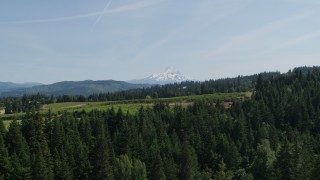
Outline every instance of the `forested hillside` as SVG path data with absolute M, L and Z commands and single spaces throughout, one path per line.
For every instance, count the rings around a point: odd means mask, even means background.
M 20 83 L 4 82 L 0 82 L 0 93 L 14 90 L 27 88 L 35 86 L 41 85 L 41 83 Z
M 13 121 L 7 130 L 0 120 L 0 179 L 184 179 L 319 179 L 320 153 L 320 68 L 310 68 L 306 71 L 296 69 L 285 74 L 269 77 L 257 76 L 253 97 L 243 102 L 235 102 L 231 108 L 226 108 L 222 106 L 204 101 L 198 101 L 188 107 L 176 106 L 172 109 L 167 104 L 157 103 L 151 108 L 142 108 L 135 114 L 131 114 L 118 110 L 98 111 L 55 114 L 49 111 L 45 116 L 35 112 L 26 114 L 21 123 Z
M 122 91 L 132 89 L 143 88 L 150 87 L 150 85 L 136 84 L 131 84 L 123 81 L 105 80 L 95 81 L 89 80 L 84 81 L 65 81 L 52 84 L 48 85 L 40 85 L 27 88 L 13 89 L 1 92 L 0 93 L 0 97 L 6 97 L 10 96 L 19 97 L 26 95 L 40 94 L 50 96 L 74 95 L 90 96 L 88 95 L 102 93 Z

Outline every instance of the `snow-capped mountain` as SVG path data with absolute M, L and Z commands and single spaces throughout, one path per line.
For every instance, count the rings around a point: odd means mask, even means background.
M 167 67 L 164 72 L 158 73 L 153 74 L 145 78 L 141 79 L 133 80 L 129 81 L 130 83 L 141 84 L 158 84 L 162 85 L 167 84 L 180 82 L 185 81 L 190 81 L 194 80 L 184 75 L 178 71 L 171 67 Z

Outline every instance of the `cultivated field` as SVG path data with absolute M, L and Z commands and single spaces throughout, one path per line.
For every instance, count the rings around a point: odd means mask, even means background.
M 169 98 L 147 99 L 140 99 L 132 100 L 118 101 L 96 102 L 76 102 L 58 103 L 46 105 L 42 108 L 42 111 L 48 111 L 50 108 L 52 112 L 58 112 L 67 111 L 69 112 L 85 110 L 85 111 L 98 110 L 105 110 L 109 109 L 113 107 L 116 110 L 121 107 L 124 112 L 134 113 L 138 111 L 141 106 L 151 106 L 155 103 L 163 102 L 168 103 L 172 106 L 176 105 L 180 105 L 185 106 L 190 105 L 194 102 L 204 100 L 202 101 L 216 102 L 220 101 L 221 102 L 229 102 L 243 100 L 251 97 L 251 93 L 214 93 L 216 94 L 200 95 L 186 96 Z

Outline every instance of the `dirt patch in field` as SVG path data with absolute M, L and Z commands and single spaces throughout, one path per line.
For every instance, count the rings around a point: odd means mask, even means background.
M 187 106 L 192 105 L 195 103 L 193 102 L 178 102 L 174 103 L 171 103 L 168 105 L 173 106 L 178 105 L 179 107 L 179 105 L 183 106 Z M 227 108 L 227 109 L 232 107 L 233 103 L 234 102 L 229 102 L 225 101 L 227 102 L 222 102 L 221 105 L 226 108 Z M 211 104 L 214 106 L 217 104 L 215 103 Z
M 48 105 L 46 104 L 42 106 L 41 109 L 48 109 Z
M 226 108 L 231 108 L 231 107 L 233 104 L 233 102 L 223 102 L 223 106 Z
M 177 102 L 175 103 L 169 103 L 169 105 L 173 106 L 177 105 L 180 106 L 178 105 L 185 106 L 192 105 L 195 103 L 191 102 Z
M 81 104 L 72 106 L 64 107 L 63 106 L 64 109 L 75 108 L 86 106 L 88 104 Z

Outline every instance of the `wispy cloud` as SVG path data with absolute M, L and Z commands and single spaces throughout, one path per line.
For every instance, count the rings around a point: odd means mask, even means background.
M 96 25 L 101 19 L 103 15 L 104 11 L 105 13 L 107 9 L 108 9 L 112 2 L 112 0 L 109 0 L 103 11 L 97 18 L 93 25 L 92 24 L 91 31 L 92 31 Z
M 314 12 L 305 10 L 293 16 L 292 16 L 275 21 L 271 22 L 260 27 L 259 28 L 241 35 L 235 37 L 223 44 L 218 48 L 213 50 L 205 55 L 206 58 L 212 58 L 218 55 L 225 54 L 223 53 L 229 52 L 251 41 L 267 34 L 275 31 L 279 29 L 297 21 L 299 21 L 309 17 L 314 14 L 312 13 Z
M 320 31 L 315 31 L 317 32 L 306 33 L 308 34 L 303 34 L 303 35 L 286 42 L 278 45 L 273 48 L 272 50 L 278 50 L 287 49 L 303 43 L 310 40 L 315 39 L 320 37 Z
M 137 53 L 135 57 L 131 60 L 134 62 L 144 59 L 149 55 L 156 51 L 157 51 L 167 44 L 176 40 L 182 35 L 186 37 L 193 37 L 198 35 L 202 30 L 207 28 L 217 22 L 227 17 L 241 9 L 247 6 L 251 2 L 248 0 L 240 3 L 231 7 L 229 3 L 225 3 L 225 7 L 216 5 L 214 1 L 201 1 L 197 2 L 198 7 L 195 7 L 193 12 L 188 12 L 191 14 L 190 19 L 183 24 L 174 29 L 161 38 L 160 38 L 148 45 Z M 213 9 L 213 7 L 216 8 L 218 9 Z
M 306 44 L 305 43 L 311 40 L 317 39 L 320 38 L 320 31 L 317 31 L 313 32 L 309 32 L 286 41 L 279 42 L 275 45 L 271 47 L 273 48 L 267 49 L 265 50 L 255 54 L 251 54 L 250 58 L 255 59 L 263 57 L 280 53 L 284 50 L 290 49 L 290 48 L 304 44 L 303 45 L 305 46 Z M 301 56 L 304 56 L 309 57 L 305 54 L 301 55 L 300 53 L 299 56 L 300 60 L 302 59 Z M 291 54 L 294 52 L 291 51 L 290 56 L 288 55 L 285 56 L 292 57 Z M 296 54 L 295 55 L 296 57 Z
M 154 5 L 163 1 L 164 0 L 141 0 L 136 2 L 112 9 L 106 10 L 110 5 L 111 1 L 108 3 L 104 11 L 101 11 L 83 14 L 69 16 L 53 18 L 40 19 L 26 20 L 20 21 L 0 22 L 0 24 L 26 24 L 41 23 L 45 23 L 56 22 L 74 20 L 86 18 L 90 17 L 94 17 L 98 16 L 98 18 L 95 23 L 96 24 L 100 20 L 102 16 L 106 14 L 119 13 L 135 10 L 147 7 Z

